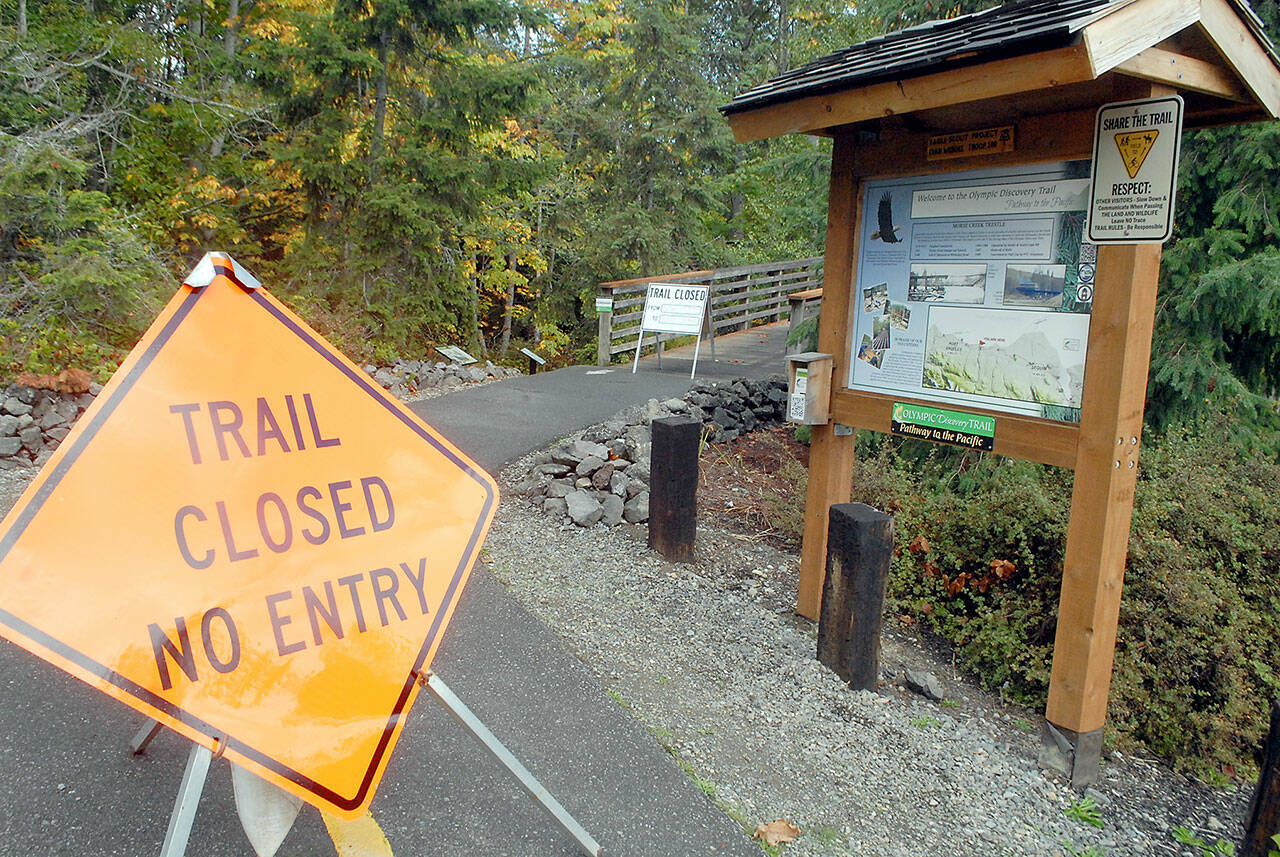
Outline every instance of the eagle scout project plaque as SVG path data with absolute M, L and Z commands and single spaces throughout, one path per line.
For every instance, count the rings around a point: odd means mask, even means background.
M 197 267 L 0 526 L 0 634 L 73 675 L 320 808 L 350 817 L 367 808 L 492 520 L 498 493 L 493 480 L 321 338 L 227 256 L 210 255 Z

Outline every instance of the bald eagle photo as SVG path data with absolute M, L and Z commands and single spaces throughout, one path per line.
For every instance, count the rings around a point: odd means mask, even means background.
M 877 220 L 878 230 L 871 235 L 872 240 L 878 239 L 886 243 L 900 243 L 901 239 L 896 234 L 900 227 L 893 225 L 892 198 L 890 192 L 886 191 L 880 198 L 877 211 Z

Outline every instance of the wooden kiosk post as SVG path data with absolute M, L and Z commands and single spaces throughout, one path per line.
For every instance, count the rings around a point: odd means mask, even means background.
M 1022 177 L 1061 176 L 1063 187 L 1105 174 L 1092 163 L 1095 145 L 1118 149 L 1131 179 L 1147 180 L 1141 169 L 1157 135 L 1144 142 L 1119 123 L 1094 131 L 1102 107 L 1176 94 L 1184 128 L 1273 119 L 1280 115 L 1280 59 L 1254 13 L 1240 0 L 1099 0 L 1070 5 L 1051 0 L 1026 0 L 876 38 L 803 66 L 743 92 L 722 109 L 740 143 L 796 132 L 833 137 L 820 351 L 834 355 L 829 424 L 813 427 L 797 612 L 816 620 L 821 607 L 829 508 L 850 499 L 854 437 L 834 431 L 836 424 L 921 437 L 1073 469 L 1075 476 L 1041 763 L 1081 787 L 1097 778 L 1135 486 L 1162 239 L 1145 233 L 1140 244 L 1094 231 L 1064 260 L 1061 239 L 1074 228 L 1075 202 L 1058 206 L 1054 246 L 1022 255 L 966 249 L 953 259 L 998 259 L 966 281 L 974 265 L 951 264 L 943 275 L 912 264 L 910 293 L 905 266 L 922 259 L 949 265 L 941 239 L 908 235 L 917 223 L 948 222 L 946 214 L 927 213 L 930 202 L 991 192 L 982 179 L 1017 190 Z M 958 319 L 948 304 L 970 303 L 1026 321 L 1034 310 L 1087 314 L 1084 380 L 1054 410 L 989 394 L 966 396 L 963 386 L 938 383 L 925 366 L 925 332 L 914 316 Z M 895 335 L 919 350 L 914 387 L 903 359 L 893 365 L 893 380 L 877 382 Z M 951 298 L 948 290 L 977 283 L 987 289 L 979 300 Z M 986 346 L 953 336 L 955 351 Z M 1110 193 L 1149 192 L 1140 182 Z M 887 188 L 878 212 L 870 195 Z M 868 283 L 858 279 L 867 269 L 881 272 Z M 1069 334 L 1059 354 L 1073 350 Z M 1095 204 L 1094 219 L 1110 217 Z M 1164 146 L 1178 137 L 1166 128 Z M 983 202 L 966 210 L 981 216 Z M 1018 271 L 1010 259 L 1028 259 Z

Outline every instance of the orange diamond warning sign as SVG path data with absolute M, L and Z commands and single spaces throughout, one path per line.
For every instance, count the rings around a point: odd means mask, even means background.
M 1124 167 L 1130 180 L 1136 177 L 1159 135 L 1157 128 L 1147 131 L 1116 134 L 1114 138 Z
M 318 806 L 352 817 L 366 809 L 462 590 L 494 512 L 498 489 L 490 477 L 383 390 L 265 290 L 227 256 L 208 256 L 184 284 L 0 527 L 0 633 L 86 682 Z

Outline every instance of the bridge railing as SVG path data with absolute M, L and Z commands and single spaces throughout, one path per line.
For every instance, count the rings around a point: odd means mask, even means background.
M 599 297 L 612 299 L 612 311 L 598 312 L 598 365 L 608 365 L 614 355 L 635 350 L 639 336 L 646 292 L 650 283 L 670 283 L 708 286 L 711 311 L 711 335 L 741 330 L 791 317 L 793 305 L 792 294 L 809 291 L 822 286 L 823 256 L 802 259 L 763 263 L 736 267 L 668 274 L 600 283 Z M 653 334 L 653 346 L 661 351 L 662 343 L 677 336 L 665 334 Z M 646 335 L 645 348 L 652 341 Z

